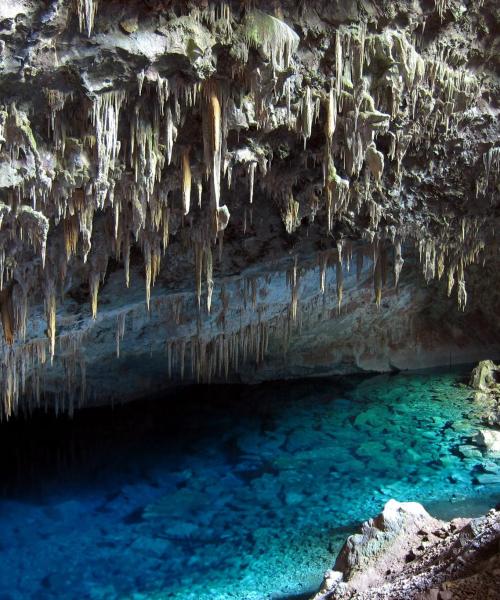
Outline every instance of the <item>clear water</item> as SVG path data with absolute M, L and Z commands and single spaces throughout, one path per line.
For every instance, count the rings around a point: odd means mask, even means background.
M 332 565 L 343 540 L 361 521 L 378 512 L 389 498 L 421 501 L 434 515 L 446 518 L 459 514 L 477 515 L 500 500 L 500 484 L 478 485 L 477 474 L 496 465 L 479 454 L 467 459 L 458 450 L 478 429 L 479 408 L 473 404 L 470 391 L 460 384 L 462 373 L 453 371 L 332 381 L 318 381 L 203 391 L 195 388 L 179 395 L 117 409 L 83 412 L 72 422 L 41 417 L 33 423 L 1 425 L 0 449 L 3 457 L 0 506 L 0 600 L 35 599 L 228 599 L 305 598 L 320 585 L 323 572 Z

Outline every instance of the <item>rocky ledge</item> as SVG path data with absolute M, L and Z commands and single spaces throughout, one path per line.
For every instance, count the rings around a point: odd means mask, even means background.
M 333 570 L 326 573 L 322 588 L 313 600 L 494 600 L 499 598 L 500 582 L 500 510 L 492 509 L 485 516 L 474 519 L 458 518 L 448 522 L 438 520 L 429 515 L 421 504 L 410 502 L 400 503 L 392 499 L 385 506 L 381 514 L 363 524 L 360 533 L 350 536 L 339 554 Z

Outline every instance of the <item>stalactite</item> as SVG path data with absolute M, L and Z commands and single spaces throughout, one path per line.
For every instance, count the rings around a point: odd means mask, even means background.
M 177 135 L 177 130 L 174 124 L 173 118 L 170 106 L 168 106 L 166 110 L 165 117 L 165 128 L 166 146 L 167 164 L 170 165 L 171 164 L 173 148 Z
M 457 295 L 459 309 L 465 311 L 466 306 L 467 302 L 467 295 L 465 283 L 464 272 L 464 265 L 462 259 L 459 263 L 457 275 L 458 288 Z
M 448 278 L 447 293 L 448 297 L 451 296 L 455 281 L 455 265 L 450 265 L 448 269 Z
M 8 288 L 0 292 L 0 307 L 3 330 L 4 341 L 9 345 L 13 344 L 15 335 L 14 312 L 12 298 L 12 288 Z
M 182 187 L 183 209 L 185 216 L 189 213 L 190 208 L 191 192 L 191 169 L 189 159 L 189 149 L 185 149 L 182 154 Z
M 63 223 L 64 235 L 65 246 L 67 262 L 72 256 L 76 255 L 78 243 L 79 231 L 78 217 L 74 215 L 65 219 Z
M 119 90 L 104 93 L 95 97 L 92 108 L 92 122 L 95 129 L 98 159 L 97 179 L 104 187 L 104 193 L 106 193 L 109 186 L 109 172 L 114 169 L 120 148 L 120 144 L 118 140 L 118 131 L 120 110 L 126 97 L 125 91 Z M 98 190 L 98 205 L 102 206 L 103 200 L 100 194 L 103 190 Z
M 251 162 L 248 169 L 249 177 L 249 187 L 250 191 L 249 198 L 249 203 L 252 204 L 253 202 L 254 190 L 254 186 L 255 174 L 257 163 L 255 162 Z
M 80 31 L 86 33 L 89 38 L 92 34 L 93 28 L 98 6 L 98 0 L 76 0 Z
M 287 273 L 288 284 L 291 289 L 291 294 L 290 317 L 292 322 L 295 323 L 297 319 L 298 296 L 299 284 L 298 262 L 298 258 L 295 256 L 293 267 L 291 271 Z
M 371 143 L 366 149 L 365 158 L 369 167 L 370 171 L 378 185 L 380 184 L 383 171 L 384 167 L 384 155 L 376 149 L 375 143 Z
M 162 209 L 162 242 L 163 252 L 165 253 L 169 244 L 170 224 L 170 210 L 166 205 Z
M 210 174 L 211 184 L 211 200 L 212 208 L 217 209 L 220 203 L 220 186 L 221 164 L 221 105 L 216 84 L 212 81 L 207 83 L 205 92 L 207 101 L 207 109 L 203 114 L 203 132 L 205 155 L 205 165 L 207 170 Z
M 300 206 L 299 202 L 295 201 L 293 197 L 290 192 L 288 200 L 284 208 L 281 213 L 282 219 L 286 230 L 288 234 L 291 234 L 299 228 L 301 223 L 301 219 L 299 218 L 299 214 Z
M 444 273 L 445 267 L 445 261 L 444 252 L 442 251 L 441 250 L 438 256 L 437 267 L 437 272 L 438 280 L 442 280 L 441 279 Z
M 194 244 L 195 268 L 195 282 L 196 294 L 198 309 L 202 308 L 201 307 L 201 299 L 202 279 L 203 259 L 204 253 L 204 249 L 202 244 L 198 242 Z
M 151 245 L 149 240 L 145 240 L 143 248 L 145 275 L 146 304 L 148 312 L 150 309 L 151 284 L 152 282 L 152 258 Z
M 306 148 L 306 144 L 307 140 L 311 137 L 314 114 L 314 105 L 313 105 L 311 88 L 307 85 L 304 95 L 302 99 L 302 106 L 301 110 L 302 118 L 302 135 L 304 143 L 304 149 Z
M 325 134 L 327 141 L 327 146 L 330 147 L 335 130 L 336 126 L 337 112 L 337 97 L 334 92 L 333 85 L 332 85 L 329 92 L 328 96 L 327 105 L 327 116 L 325 126 Z
M 206 280 L 207 282 L 207 310 L 209 314 L 211 310 L 212 297 L 214 285 L 213 276 L 213 265 L 212 252 L 211 248 L 208 244 L 205 249 Z
M 130 236 L 129 232 L 127 231 L 124 236 L 123 243 L 124 270 L 125 280 L 126 287 L 128 288 L 130 284 L 130 249 L 131 245 Z
M 325 293 L 326 275 L 327 265 L 328 267 L 329 251 L 324 251 L 319 254 L 318 259 L 320 270 L 320 290 L 323 295 Z
M 42 267 L 45 267 L 46 247 L 49 228 L 49 219 L 42 213 L 26 205 L 22 205 L 17 208 L 16 215 L 17 221 L 20 227 L 22 237 L 27 236 L 31 244 L 40 254 L 42 261 Z
M 272 68 L 278 71 L 282 71 L 290 66 L 292 55 L 298 47 L 300 38 L 287 24 L 278 19 L 259 10 L 254 10 L 247 14 L 244 25 L 244 36 L 246 43 L 250 46 L 262 51 L 265 55 L 271 59 Z
M 382 262 L 380 252 L 376 260 L 375 267 L 374 275 L 373 279 L 374 283 L 375 301 L 377 308 L 380 308 L 382 295 Z
M 89 277 L 89 282 L 91 301 L 91 311 L 92 319 L 95 320 L 97 315 L 98 297 L 100 281 L 100 273 L 95 270 L 91 270 Z
M 50 279 L 46 281 L 45 290 L 45 307 L 47 326 L 47 336 L 49 340 L 51 364 L 53 360 L 55 352 L 56 328 L 56 294 L 54 282 Z
M 151 283 L 153 287 L 160 272 L 161 264 L 161 247 L 158 238 L 155 238 L 153 245 L 152 243 L 151 264 Z
M 401 241 L 397 240 L 394 246 L 394 287 L 398 287 L 399 280 L 401 271 L 404 264 L 404 259 L 402 258 Z
M 336 265 L 336 280 L 338 308 L 338 314 L 340 315 L 341 306 L 343 295 L 343 272 L 341 258 L 339 255 Z
M 126 312 L 118 313 L 117 319 L 116 332 L 116 357 L 119 358 L 120 356 L 120 343 L 124 336 L 125 330 L 126 316 Z
M 448 4 L 449 0 L 435 0 L 435 3 L 436 9 L 441 20 L 443 20 L 444 13 L 445 13 L 448 8 Z

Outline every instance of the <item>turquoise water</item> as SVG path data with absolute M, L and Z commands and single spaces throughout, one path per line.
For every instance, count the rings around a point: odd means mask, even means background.
M 462 381 L 464 373 L 454 371 L 266 385 L 253 388 L 190 389 L 176 396 L 116 409 L 81 412 L 73 422 L 40 417 L 31 424 L 15 423 L 0 426 L 2 462 L 0 509 L 0 600 L 35 599 L 253 599 L 305 597 L 320 585 L 323 572 L 332 565 L 343 540 L 363 520 L 377 513 L 389 498 L 420 501 L 436 516 L 475 515 L 487 509 L 500 500 L 500 484 L 479 485 L 477 475 L 500 466 L 475 451 L 459 451 L 478 428 L 480 412 Z

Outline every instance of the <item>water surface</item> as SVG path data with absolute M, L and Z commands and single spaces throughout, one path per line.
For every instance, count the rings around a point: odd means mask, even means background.
M 106 599 L 247 600 L 282 599 L 312 592 L 320 585 L 323 571 L 331 567 L 344 538 L 363 520 L 378 513 L 388 499 L 421 501 L 434 516 L 477 515 L 500 500 L 500 484 L 479 485 L 477 476 L 500 466 L 477 451 L 463 449 L 479 426 L 479 408 L 473 403 L 471 391 L 461 384 L 467 371 L 440 372 L 274 384 L 250 388 L 192 388 L 179 394 L 118 408 L 82 411 L 73 421 L 39 416 L 28 423 L 18 422 L 0 426 L 1 475 L 0 518 L 0 600 Z

